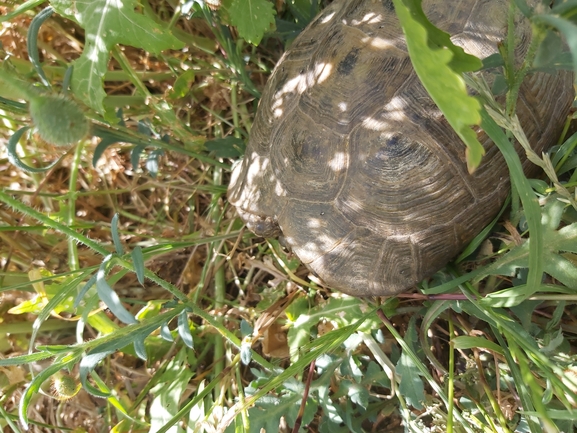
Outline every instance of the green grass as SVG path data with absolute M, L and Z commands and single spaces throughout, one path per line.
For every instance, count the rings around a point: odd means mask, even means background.
M 278 12 L 277 35 L 269 35 L 256 47 L 246 43 L 229 23 L 226 6 L 216 14 L 196 5 L 193 16 L 164 2 L 147 2 L 130 13 L 147 18 L 150 28 L 157 26 L 164 37 L 147 41 L 148 32 L 127 42 L 109 41 L 111 62 L 102 82 L 87 84 L 89 75 L 71 76 L 67 67 L 82 54 L 88 25 L 63 19 L 63 2 L 52 2 L 56 13 L 41 12 L 41 1 L 28 2 L 1 17 L 0 81 L 0 173 L 0 426 L 20 433 L 26 423 L 34 431 L 170 431 L 174 425 L 188 431 L 272 432 L 289 431 L 300 422 L 300 431 L 527 432 L 573 431 L 577 413 L 576 301 L 577 289 L 576 137 L 570 135 L 540 161 L 550 179 L 545 182 L 525 179 L 508 137 L 524 138 L 514 122 L 493 105 L 482 113 L 482 125 L 505 155 L 516 189 L 509 208 L 473 244 L 494 246 L 488 255 L 464 256 L 410 293 L 387 299 L 361 300 L 329 291 L 310 278 L 307 270 L 275 240 L 261 240 L 246 231 L 225 198 L 231 164 L 242 154 L 260 91 L 283 49 L 278 34 L 290 37 L 316 14 L 308 1 L 299 0 Z M 13 82 L 49 93 L 71 91 L 91 126 L 89 136 L 70 148 L 49 145 L 33 133 L 26 103 L 29 94 Z M 258 26 L 243 39 L 259 41 Z M 554 18 L 570 16 L 570 11 L 560 11 Z M 574 35 L 562 24 L 566 38 Z

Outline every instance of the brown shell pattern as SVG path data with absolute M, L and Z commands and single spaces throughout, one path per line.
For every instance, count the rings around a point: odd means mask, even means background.
M 354 296 L 391 295 L 407 290 L 445 265 L 497 214 L 509 190 L 508 172 L 504 159 L 482 131 L 478 135 L 487 152 L 480 167 L 472 175 L 467 172 L 464 145 L 444 119 L 415 75 L 391 0 L 350 0 L 333 2 L 302 32 L 279 62 L 264 90 L 243 161 L 234 168 L 228 197 L 250 229 L 262 236 L 282 235 L 299 258 L 328 286 Z M 492 55 L 506 35 L 508 0 L 471 0 L 451 1 L 425 0 L 422 7 L 432 23 L 451 34 L 454 42 L 481 59 Z M 572 74 L 551 75 L 538 73 L 528 76 L 520 90 L 517 113 L 532 145 L 538 154 L 556 142 L 573 99 Z M 530 37 L 530 26 L 520 18 L 517 27 L 519 56 L 526 50 Z M 533 175 L 535 167 L 524 159 L 525 172 Z M 485 72 L 485 78 L 491 81 L 491 72 Z

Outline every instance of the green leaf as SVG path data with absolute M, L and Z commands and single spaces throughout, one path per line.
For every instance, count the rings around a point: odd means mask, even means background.
M 455 348 L 461 349 L 478 348 L 485 348 L 490 350 L 499 354 L 503 354 L 503 349 L 497 344 L 493 342 L 481 337 L 463 336 L 459 336 L 452 339 L 451 341 Z
M 211 140 L 205 142 L 205 148 L 211 152 L 215 152 L 215 156 L 219 158 L 237 158 L 243 155 L 245 150 L 246 146 L 243 140 L 239 138 L 231 136 L 227 137 Z
M 27 41 L 27 50 L 30 60 L 45 87 L 50 87 L 50 84 L 41 66 L 37 45 L 38 34 L 41 26 L 54 12 L 51 7 L 47 7 L 40 12 L 33 19 L 28 30 Z
M 186 362 L 187 356 L 186 350 L 181 350 L 168 364 L 166 369 L 162 375 L 158 378 L 158 384 L 151 391 L 153 397 L 150 410 L 150 431 L 156 432 L 165 425 L 178 413 L 182 397 L 186 393 L 186 389 L 194 373 L 189 367 Z M 182 431 L 182 430 L 174 428 L 169 431 Z
M 133 315 L 125 309 L 115 291 L 110 287 L 105 278 L 106 274 L 106 266 L 112 256 L 108 256 L 104 260 L 97 273 L 96 285 L 99 298 L 101 299 L 116 317 L 124 323 L 129 324 L 137 323 L 137 321 Z
M 274 18 L 275 14 L 273 3 L 266 0 L 233 0 L 229 13 L 232 24 L 237 27 L 240 36 L 250 43 L 258 45 L 267 31 L 274 30 L 275 26 Z
M 29 129 L 29 127 L 22 127 L 14 133 L 12 135 L 8 141 L 7 149 L 8 159 L 10 163 L 22 170 L 29 173 L 38 173 L 45 172 L 49 170 L 57 164 L 65 156 L 63 155 L 55 161 L 47 166 L 42 168 L 31 167 L 23 163 L 20 159 L 17 153 L 16 149 L 19 141 L 23 134 Z
M 107 68 L 111 48 L 116 44 L 122 44 L 144 49 L 153 54 L 157 54 L 166 49 L 177 49 L 183 46 L 181 42 L 150 18 L 136 12 L 139 7 L 137 0 L 126 0 L 119 2 L 111 2 L 107 0 L 51 0 L 52 7 L 60 14 L 75 21 L 85 29 L 85 46 L 81 57 L 74 62 L 74 69 L 72 81 L 72 88 L 77 98 L 100 113 L 104 112 L 103 100 L 106 95 L 102 86 L 103 78 Z
M 484 108 L 481 112 L 482 118 L 482 128 L 493 141 L 501 152 L 508 166 L 512 182 L 520 197 L 528 223 L 531 236 L 529 248 L 529 274 L 527 280 L 527 286 L 534 287 L 536 291 L 540 285 L 544 267 L 543 243 L 544 243 L 543 227 L 541 224 L 541 213 L 538 201 L 528 181 L 523 172 L 522 164 L 518 155 L 509 139 Z
M 358 384 L 352 381 L 346 380 L 341 382 L 341 387 L 345 388 L 346 394 L 351 401 L 366 410 L 368 406 L 369 402 L 369 395 L 368 391 L 365 387 Z
M 423 409 L 422 401 L 425 402 L 424 384 L 419 374 L 419 370 L 416 365 L 414 359 L 404 349 L 396 367 L 396 371 L 401 377 L 399 387 L 399 391 L 405 398 L 407 403 L 418 409 Z M 404 341 L 407 347 L 412 350 L 413 354 L 418 355 L 415 345 L 417 343 L 416 322 L 416 317 L 414 314 L 410 319 L 408 328 L 405 334 Z
M 140 337 L 142 338 L 135 339 L 133 345 L 135 353 L 139 358 L 145 361 L 147 360 L 147 356 L 146 349 L 144 341 L 144 337 Z
M 461 48 L 454 45 L 450 39 L 450 35 L 438 29 L 429 22 L 421 8 L 421 0 L 393 0 L 396 12 L 406 37 L 407 47 L 415 70 L 423 85 L 455 131 L 467 146 L 467 165 L 471 173 L 480 163 L 484 150 L 471 126 L 480 124 L 481 118 L 480 114 L 481 104 L 474 98 L 469 96 L 462 76 L 462 72 L 478 70 L 482 67 L 481 61 L 475 57 L 468 54 Z
M 69 365 L 74 364 L 75 359 L 65 363 L 60 361 L 56 362 L 44 369 L 36 376 L 34 378 L 26 388 L 20 400 L 19 407 L 19 415 L 21 423 L 26 426 L 28 425 L 28 418 L 27 411 L 33 396 L 39 391 L 42 384 L 53 375 Z
M 192 336 L 188 322 L 188 318 L 187 311 L 183 310 L 179 315 L 177 320 L 178 324 L 178 332 L 183 341 L 185 345 L 191 349 L 194 349 L 193 340 Z
M 144 259 L 141 246 L 136 246 L 131 253 L 131 255 L 133 262 L 134 270 L 137 276 L 138 281 L 142 285 L 144 285 L 144 273 L 145 269 L 144 264 Z
M 300 392 L 294 392 L 286 391 L 279 397 L 275 397 L 267 395 L 257 400 L 254 407 L 249 409 L 250 431 L 258 432 L 263 428 L 268 432 L 274 432 L 279 431 L 280 418 L 285 417 L 288 424 L 293 425 L 296 420 L 302 399 L 303 386 L 300 384 Z M 316 411 L 316 405 L 307 404 L 305 408 L 305 413 L 303 419 L 303 424 L 311 421 Z
M 122 243 L 119 236 L 118 227 L 119 214 L 115 213 L 111 221 L 111 234 L 117 255 L 123 255 L 124 253 Z
M 109 396 L 110 394 L 92 386 L 87 380 L 88 374 L 94 370 L 100 361 L 110 354 L 115 352 L 116 348 L 110 347 L 102 351 L 96 349 L 84 357 L 79 364 L 79 377 L 83 387 L 87 391 L 91 394 L 98 397 L 105 398 Z
M 195 72 L 192 68 L 183 72 L 175 81 L 170 92 L 170 99 L 176 99 L 185 97 L 190 91 L 195 78 Z
M 44 352 L 41 352 L 24 355 L 16 356 L 8 358 L 0 359 L 0 367 L 12 366 L 19 365 L 27 364 L 39 361 L 50 358 L 51 358 L 55 355 L 48 351 Z
M 163 339 L 167 341 L 172 342 L 174 341 L 174 338 L 173 338 L 167 323 L 166 323 L 162 325 L 160 329 L 160 334 Z
M 396 372 L 401 378 L 399 386 L 399 393 L 404 396 L 408 404 L 419 410 L 423 408 L 423 402 L 425 401 L 424 386 L 423 382 L 419 375 L 419 371 L 415 364 L 407 354 L 403 352 L 396 366 Z
M 572 66 L 573 70 L 577 70 L 577 25 L 559 16 L 548 14 L 541 14 L 532 16 L 532 21 L 537 23 L 549 25 L 557 29 L 562 33 L 566 40 L 572 55 L 573 62 Z

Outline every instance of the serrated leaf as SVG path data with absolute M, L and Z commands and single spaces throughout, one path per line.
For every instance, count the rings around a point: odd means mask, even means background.
M 272 2 L 265 0 L 233 0 L 229 11 L 232 24 L 237 27 L 240 36 L 251 44 L 258 45 L 267 31 L 274 30 L 275 22 L 274 17 L 276 13 Z
M 170 422 L 174 416 L 178 413 L 183 394 L 185 394 L 188 384 L 194 373 L 186 364 L 186 350 L 181 350 L 169 363 L 166 370 L 158 379 L 158 385 L 154 387 L 151 391 L 154 396 L 151 403 L 150 413 L 151 417 L 150 422 L 150 431 L 155 432 L 160 430 Z M 172 427 L 169 432 L 185 431 L 176 427 Z
M 343 387 L 346 383 L 346 391 L 348 396 L 352 402 L 365 409 L 368 407 L 369 393 L 365 387 L 351 381 L 343 381 L 341 384 Z
M 406 37 L 407 47 L 416 73 L 431 97 L 443 113 L 446 119 L 467 147 L 467 166 L 471 173 L 480 163 L 484 150 L 471 126 L 480 124 L 481 120 L 480 112 L 481 104 L 474 98 L 468 95 L 466 86 L 462 76 L 462 72 L 478 70 L 482 67 L 481 61 L 475 57 L 468 54 L 461 48 L 454 45 L 450 39 L 450 35 L 438 29 L 429 22 L 421 8 L 421 0 L 393 0 L 396 12 Z
M 298 415 L 298 411 L 302 400 L 302 390 L 300 393 L 290 392 L 285 392 L 280 398 L 267 395 L 257 400 L 256 404 L 253 408 L 249 409 L 250 431 L 258 432 L 262 427 L 268 432 L 274 432 L 279 431 L 279 426 L 281 417 L 285 417 L 289 425 L 293 425 Z M 306 403 L 303 419 L 303 424 L 310 422 L 316 411 L 316 405 Z
M 11 358 L 0 359 L 0 367 L 20 365 L 27 364 L 40 361 L 46 359 L 51 358 L 55 355 L 49 351 L 41 352 L 24 355 L 9 357 Z M 44 350 L 43 346 L 38 346 L 37 349 Z
M 563 35 L 571 52 L 573 61 L 572 66 L 573 70 L 577 70 L 577 25 L 568 20 L 563 18 L 563 17 L 551 14 L 541 14 L 532 16 L 532 21 L 537 23 L 544 24 L 557 28 Z
M 423 408 L 422 402 L 425 400 L 424 385 L 422 380 L 419 375 L 419 371 L 409 356 L 403 352 L 396 366 L 396 372 L 401 378 L 399 386 L 399 393 L 404 396 L 408 404 L 419 410 Z
M 112 47 L 117 44 L 122 44 L 144 49 L 150 53 L 157 54 L 166 49 L 177 49 L 183 46 L 181 42 L 150 18 L 135 11 L 139 9 L 137 0 L 124 0 L 120 2 L 112 2 L 108 0 L 51 0 L 52 7 L 60 14 L 75 21 L 85 29 L 85 46 L 81 57 L 75 61 L 72 82 L 72 88 L 77 98 L 100 113 L 104 112 L 103 100 L 106 95 L 103 89 L 103 78 L 106 71 Z

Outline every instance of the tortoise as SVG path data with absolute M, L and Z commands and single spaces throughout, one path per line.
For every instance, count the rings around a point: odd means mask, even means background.
M 282 235 L 293 252 L 326 286 L 354 296 L 390 296 L 407 290 L 444 267 L 496 216 L 510 190 L 508 168 L 501 154 L 483 131 L 476 132 L 486 151 L 480 166 L 471 175 L 466 168 L 465 147 L 420 83 L 412 67 L 401 28 L 390 0 L 337 0 L 321 12 L 296 39 L 277 64 L 263 91 L 243 160 L 233 168 L 227 197 L 249 229 L 263 238 Z M 466 0 L 456 1 L 424 0 L 423 10 L 433 24 L 452 35 L 453 42 L 481 59 L 498 52 L 498 44 L 506 37 L 508 0 Z M 521 86 L 517 103 L 517 115 L 534 150 L 539 154 L 557 141 L 573 100 L 572 73 L 561 72 L 554 74 L 537 73 L 529 75 Z M 531 36 L 530 25 L 518 16 L 516 27 L 516 56 L 525 53 Z M 522 156 L 525 173 L 531 177 L 537 168 Z M 483 71 L 483 77 L 492 81 L 492 71 Z

